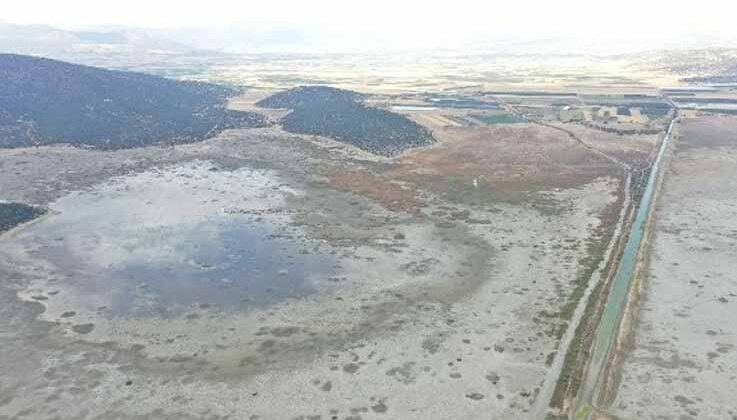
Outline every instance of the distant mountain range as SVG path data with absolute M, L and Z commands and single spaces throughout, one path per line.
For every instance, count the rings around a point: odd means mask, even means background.
M 81 30 L 66 30 L 46 25 L 19 25 L 0 21 L 0 52 L 33 55 L 79 62 L 92 63 L 92 59 L 107 56 L 126 57 L 147 54 L 153 59 L 157 57 L 198 56 L 203 55 L 225 57 L 232 53 L 242 53 L 290 50 L 300 50 L 310 43 L 305 31 L 284 26 L 264 24 L 234 25 L 219 27 L 187 27 L 164 29 L 149 29 L 129 27 L 104 27 Z
M 44 25 L 17 25 L 0 21 L 0 53 L 11 53 L 50 58 L 75 63 L 121 70 L 143 71 L 164 76 L 178 76 L 196 74 L 216 61 L 220 61 L 228 58 L 228 54 L 194 47 L 164 31 L 121 27 L 97 28 L 76 31 L 66 30 Z
M 181 43 L 175 42 L 143 30 L 125 29 L 98 31 L 68 31 L 44 25 L 19 25 L 7 23 L 0 21 L 0 52 L 35 55 L 50 57 L 60 57 L 91 52 L 100 53 L 121 53 L 146 52 L 160 54 L 191 54 L 196 49 Z
M 148 74 L 108 70 L 72 64 L 54 60 L 13 54 L 0 54 L 0 147 L 15 147 L 62 143 L 106 149 L 113 149 L 194 142 L 210 137 L 225 129 L 243 127 L 262 127 L 268 125 L 267 120 L 259 114 L 235 111 L 226 108 L 227 99 L 238 92 L 230 88 L 206 83 L 178 81 Z
M 641 55 L 650 56 L 657 51 L 669 51 L 688 53 L 688 50 L 722 50 L 730 48 L 737 42 L 737 36 L 697 35 L 689 33 L 669 33 L 645 39 L 620 37 L 610 34 L 592 34 L 591 38 L 561 34 L 544 36 L 521 33 L 506 35 L 460 34 L 454 42 L 444 43 L 432 38 L 416 44 L 383 31 L 363 30 L 341 31 L 328 25 L 306 24 L 289 24 L 277 21 L 248 20 L 220 25 L 185 26 L 168 28 L 145 28 L 122 26 L 103 26 L 87 28 L 83 30 L 65 30 L 46 25 L 21 25 L 0 21 L 0 52 L 42 56 L 84 64 L 118 68 L 144 68 L 148 70 L 166 66 L 172 58 L 186 58 L 187 64 L 202 65 L 192 57 L 215 57 L 219 60 L 235 59 L 239 54 L 270 53 L 390 53 L 413 51 L 434 54 L 455 53 L 501 55 L 573 55 L 596 56 L 625 55 L 636 61 Z

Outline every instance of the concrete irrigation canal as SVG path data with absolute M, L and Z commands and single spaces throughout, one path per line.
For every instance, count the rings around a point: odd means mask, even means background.
M 638 258 L 645 236 L 645 230 L 651 215 L 654 204 L 660 176 L 662 169 L 662 159 L 672 138 L 672 130 L 676 120 L 676 114 L 668 128 L 650 172 L 649 177 L 622 253 L 595 336 L 590 357 L 588 368 L 579 394 L 578 403 L 575 419 L 581 419 L 588 418 L 596 405 L 596 396 L 601 384 L 603 373 L 607 364 L 614 340 L 618 333 L 623 311 L 626 305 L 628 290 L 636 268 Z

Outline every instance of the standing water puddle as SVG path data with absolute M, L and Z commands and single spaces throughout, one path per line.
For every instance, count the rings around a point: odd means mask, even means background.
M 54 283 L 63 289 L 68 289 L 91 309 L 102 307 L 112 316 L 177 316 L 198 308 L 210 308 L 218 310 L 246 310 L 270 305 L 288 298 L 302 297 L 317 291 L 317 282 L 333 275 L 333 257 L 294 229 L 289 229 L 290 215 L 274 210 L 283 209 L 286 196 L 298 193 L 278 183 L 273 176 L 263 171 L 239 170 L 231 172 L 217 171 L 207 162 L 196 162 L 179 167 L 119 178 L 88 192 L 75 193 L 57 201 L 52 207 L 58 214 L 26 229 L 14 238 L 35 259 L 41 259 L 54 275 L 61 277 Z

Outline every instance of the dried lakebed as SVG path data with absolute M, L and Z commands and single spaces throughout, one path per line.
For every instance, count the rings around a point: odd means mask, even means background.
M 317 168 L 349 166 L 364 158 L 359 154 L 332 160 L 338 150 L 306 142 L 285 140 L 283 133 L 239 129 L 198 145 L 111 153 L 58 148 L 4 152 L 0 191 L 10 191 L 8 198 L 48 206 L 54 213 L 45 219 L 0 238 L 0 344 L 1 348 L 0 418 L 231 418 L 236 419 L 353 418 L 471 418 L 490 415 L 506 418 L 523 417 L 533 405 L 558 341 L 545 314 L 556 314 L 566 304 L 573 280 L 580 274 L 601 215 L 617 201 L 618 179 L 603 177 L 578 187 L 540 193 L 549 204 L 545 212 L 525 203 L 469 206 L 425 194 L 426 206 L 416 213 L 388 210 L 368 198 L 330 188 Z M 96 183 L 84 183 L 95 174 L 106 173 Z M 40 185 L 37 181 L 53 178 L 60 183 Z M 39 163 L 54 158 L 55 166 Z M 467 220 L 451 216 L 466 212 Z

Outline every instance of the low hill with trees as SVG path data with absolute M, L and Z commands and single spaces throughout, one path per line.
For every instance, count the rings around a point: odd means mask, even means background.
M 275 94 L 258 102 L 257 106 L 268 108 L 287 108 L 293 110 L 280 121 L 284 129 L 291 132 L 329 137 L 347 143 L 376 154 L 387 156 L 393 156 L 409 148 L 427 145 L 435 141 L 428 130 L 404 116 L 384 110 L 364 105 L 365 95 L 355 92 L 323 86 L 303 86 Z

